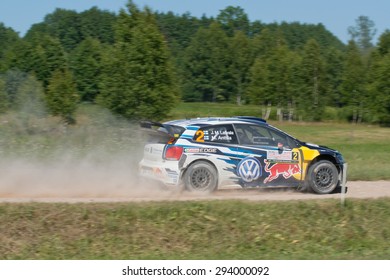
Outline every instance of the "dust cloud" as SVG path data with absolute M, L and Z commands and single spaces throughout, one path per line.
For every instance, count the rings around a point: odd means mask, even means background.
M 0 116 L 0 197 L 5 198 L 19 197 L 28 198 L 51 197 L 71 198 L 80 197 L 129 197 L 148 194 L 156 196 L 156 191 L 160 191 L 156 186 L 140 185 L 138 177 L 138 163 L 142 158 L 144 138 L 139 129 L 138 123 L 134 123 L 114 116 L 107 111 L 94 105 L 84 105 L 77 114 L 77 123 L 73 125 L 66 125 L 60 119 L 48 115 L 36 114 L 26 116 L 25 112 L 13 112 Z
M 14 159 L 7 162 L 2 162 L 0 166 L 0 195 L 8 197 L 10 196 L 27 197 L 52 197 L 59 196 L 63 197 L 114 196 L 129 195 L 137 186 L 134 173 L 131 164 L 123 160 L 119 162 L 109 162 L 97 164 L 93 162 L 84 159 L 77 161 L 64 161 L 59 158 L 52 162 L 44 162 L 37 160 L 32 160 Z

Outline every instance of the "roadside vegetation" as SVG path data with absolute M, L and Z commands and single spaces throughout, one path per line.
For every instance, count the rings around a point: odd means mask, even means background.
M 214 201 L 200 202 L 166 202 L 132 203 L 43 204 L 37 203 L 15 204 L 0 204 L 0 259 L 195 259 L 366 259 L 390 259 L 390 251 L 388 243 L 390 236 L 390 199 L 385 198 L 373 200 L 348 200 L 344 207 L 336 200 L 273 202 Z

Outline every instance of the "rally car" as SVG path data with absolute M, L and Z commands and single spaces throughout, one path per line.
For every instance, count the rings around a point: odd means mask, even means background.
M 238 185 L 244 188 L 257 187 L 288 186 L 321 194 L 327 194 L 345 189 L 346 177 L 346 164 L 342 156 L 338 151 L 322 146 L 303 142 L 270 125 L 264 119 L 246 116 L 237 117 L 209 118 L 200 118 L 170 121 L 165 123 L 147 122 L 142 122 L 141 127 L 148 132 L 149 138 L 144 148 L 143 158 L 139 164 L 139 171 L 142 178 L 152 179 L 170 187 L 192 191 L 212 192 L 224 185 Z

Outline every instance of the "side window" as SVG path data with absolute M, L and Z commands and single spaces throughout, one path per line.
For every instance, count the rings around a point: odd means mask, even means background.
M 296 142 L 290 137 L 278 131 L 270 129 L 270 134 L 271 132 L 272 137 L 277 143 L 282 145 L 284 147 L 288 148 L 292 148 L 296 147 Z
M 277 144 L 272 138 L 272 137 L 269 131 L 266 127 L 256 125 L 246 124 L 235 124 L 235 128 L 236 130 L 239 143 L 243 145 L 249 145 L 272 146 L 276 146 Z
M 237 142 L 237 138 L 234 130 L 232 125 L 227 124 L 225 125 L 219 125 L 204 127 L 200 128 L 195 134 L 193 140 L 194 140 L 198 142 L 221 143 L 230 144 L 236 144 Z
M 277 147 L 281 144 L 287 148 L 292 148 L 291 141 L 288 136 L 267 127 L 258 125 L 246 124 L 235 124 L 235 128 L 236 130 L 239 143 L 243 145 L 250 145 L 269 146 L 273 146 Z

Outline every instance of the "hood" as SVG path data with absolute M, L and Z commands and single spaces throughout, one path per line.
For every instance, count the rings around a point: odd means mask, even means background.
M 308 147 L 308 148 L 317 150 L 321 153 L 332 153 L 340 154 L 337 150 L 330 148 L 329 147 L 315 144 L 306 142 L 305 142 L 300 143 L 304 146 Z

